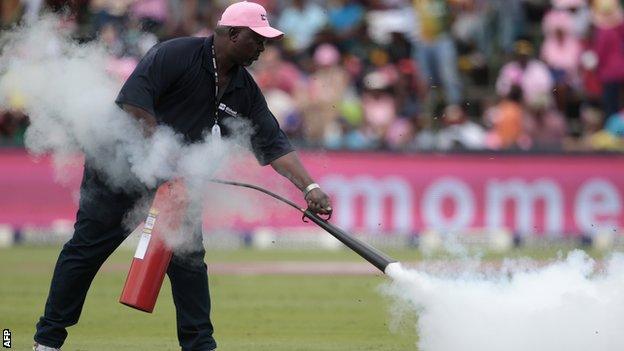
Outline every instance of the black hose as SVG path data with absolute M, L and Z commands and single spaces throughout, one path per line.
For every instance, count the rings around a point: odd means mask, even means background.
M 293 202 L 283 197 L 265 189 L 255 185 L 238 182 L 213 179 L 212 182 L 223 184 L 249 188 L 259 191 L 293 207 L 302 213 L 304 217 L 308 218 L 340 241 L 345 245 L 384 273 L 387 266 L 396 261 L 370 245 L 350 235 L 326 221 L 313 212 L 308 209 L 303 209 Z

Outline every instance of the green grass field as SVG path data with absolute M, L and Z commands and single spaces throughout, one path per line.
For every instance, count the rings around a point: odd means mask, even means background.
M 213 321 L 220 350 L 272 350 L 413 350 L 416 339 L 415 332 L 409 328 L 400 333 L 392 333 L 387 326 L 388 319 L 387 304 L 376 289 L 386 279 L 381 276 L 331 276 L 275 275 L 246 276 L 242 275 L 212 275 L 210 279 L 213 304 Z M 117 303 L 133 252 L 118 250 L 107 262 L 96 278 L 91 288 L 79 324 L 69 329 L 69 336 L 63 350 L 179 350 L 175 333 L 175 317 L 168 280 L 163 287 L 154 314 L 139 312 Z M 32 342 L 35 322 L 42 312 L 54 263 L 59 251 L 59 247 L 20 247 L 0 250 L 0 328 L 8 328 L 12 331 L 13 349 L 28 350 Z M 230 252 L 208 252 L 206 262 L 241 262 L 279 260 L 314 260 L 353 261 L 360 259 L 347 251 L 331 252 L 259 252 L 242 250 Z
M 340 276 L 322 275 L 259 275 L 215 274 L 210 277 L 213 312 L 212 316 L 220 351 L 259 350 L 275 351 L 372 350 L 416 350 L 417 336 L 412 323 L 403 325 L 397 333 L 389 330 L 389 302 L 377 291 L 386 279 L 381 275 Z M 175 332 L 175 318 L 169 284 L 166 279 L 154 314 L 148 314 L 131 309 L 117 303 L 133 253 L 128 250 L 118 250 L 106 263 L 96 278 L 92 286 L 79 324 L 69 329 L 69 337 L 63 349 L 67 351 L 80 350 L 178 350 Z M 32 342 L 35 322 L 42 312 L 54 264 L 60 247 L 32 247 L 26 246 L 0 250 L 0 328 L 10 328 L 13 339 L 13 350 L 28 350 Z M 361 258 L 347 250 L 331 251 L 238 250 L 234 251 L 208 251 L 206 259 L 210 268 L 210 263 L 291 262 L 364 262 Z M 547 248 L 540 250 L 514 250 L 505 257 L 531 257 L 537 259 L 553 258 L 571 248 Z M 404 261 L 417 261 L 423 258 L 416 250 L 388 251 L 392 257 Z M 499 260 L 501 255 L 485 255 L 484 260 Z

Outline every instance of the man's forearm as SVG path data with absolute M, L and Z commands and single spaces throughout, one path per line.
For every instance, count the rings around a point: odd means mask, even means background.
M 130 115 L 140 122 L 145 136 L 151 136 L 156 129 L 157 125 L 157 121 L 155 117 L 151 114 L 145 110 L 138 107 L 132 105 L 124 104 L 122 107 L 124 111 L 128 112 Z
M 303 192 L 307 186 L 314 182 L 309 174 L 302 164 L 295 151 L 293 151 L 271 162 L 271 165 L 275 171 L 288 179 L 298 188 Z
M 293 151 L 271 162 L 271 166 L 280 174 L 288 179 L 304 193 L 304 198 L 308 205 L 308 209 L 315 213 L 331 216 L 332 212 L 332 208 L 330 198 L 320 188 L 317 184 L 313 184 L 314 182 L 309 174 L 300 161 L 295 151 Z

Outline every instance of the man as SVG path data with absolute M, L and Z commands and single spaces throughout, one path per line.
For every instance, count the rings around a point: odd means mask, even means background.
M 318 214 L 331 214 L 332 209 L 328 197 L 314 182 L 302 165 L 293 149 L 268 108 L 261 92 L 251 76 L 244 67 L 256 60 L 263 51 L 266 40 L 282 38 L 283 33 L 269 26 L 264 7 L 250 2 L 239 2 L 228 7 L 223 13 L 213 38 L 180 38 L 156 45 L 147 53 L 123 87 L 116 101 L 125 110 L 141 122 L 146 134 L 152 133 L 157 125 L 168 125 L 190 142 L 199 141 L 206 137 L 216 138 L 229 135 L 229 121 L 239 119 L 249 121 L 254 131 L 250 139 L 253 150 L 261 165 L 269 164 L 304 192 L 304 197 L 310 209 Z M 125 238 L 129 231 L 122 224 L 122 219 L 142 194 L 135 191 L 118 191 L 110 189 L 101 175 L 90 167 L 87 159 L 81 189 L 81 198 L 73 237 L 63 247 L 56 265 L 44 314 L 37 325 L 34 350 L 59 350 L 67 335 L 66 328 L 77 323 L 90 284 L 100 266 Z M 176 312 L 178 339 L 183 351 L 208 351 L 216 348 L 210 316 L 210 301 L 203 246 L 200 238 L 197 251 L 181 259 L 175 253 L 167 271 L 171 283 Z
M 457 66 L 457 51 L 450 33 L 451 15 L 451 10 L 446 0 L 413 0 L 413 4 L 420 26 L 419 41 L 415 47 L 416 60 L 422 72 L 421 76 L 424 81 L 425 86 L 430 87 L 440 82 L 444 90 L 446 104 L 460 104 L 462 97 L 462 87 Z

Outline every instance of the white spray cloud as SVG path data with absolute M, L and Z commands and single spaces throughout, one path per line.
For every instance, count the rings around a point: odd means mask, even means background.
M 138 122 L 113 103 L 122 84 L 105 70 L 108 55 L 100 43 L 77 44 L 62 30 L 56 17 L 49 15 L 39 20 L 16 29 L 0 38 L 0 106 L 8 106 L 11 102 L 20 101 L 21 108 L 29 115 L 31 124 L 26 132 L 25 145 L 32 154 L 53 154 L 56 161 L 58 177 L 63 178 L 63 169 L 71 155 L 82 153 L 92 166 L 105 175 L 105 180 L 113 189 L 131 191 L 156 186 L 166 179 L 183 179 L 191 196 L 191 206 L 194 210 L 188 212 L 194 225 L 201 221 L 201 209 L 204 199 L 215 204 L 237 201 L 235 198 L 223 198 L 205 197 L 207 184 L 218 169 L 221 174 L 227 174 L 228 166 L 248 154 L 250 126 L 237 126 L 236 140 L 208 139 L 204 142 L 188 145 L 183 142 L 181 136 L 166 126 L 159 127 L 151 137 L 145 138 Z M 144 216 L 145 204 L 139 204 L 140 210 L 131 211 L 131 216 Z M 136 224 L 135 218 L 124 222 Z M 177 244 L 179 238 L 171 241 Z
M 406 315 L 417 315 L 416 327 L 419 335 L 418 351 L 527 351 L 613 351 L 624 350 L 624 255 L 616 255 L 608 261 L 603 269 L 598 269 L 597 264 L 580 250 L 569 254 L 567 259 L 539 268 L 500 270 L 498 274 L 466 273 L 453 277 L 430 274 L 404 268 L 399 263 L 389 265 L 386 271 L 393 281 L 381 289 L 394 299 L 393 314 L 394 322 L 404 319 Z
M 25 140 L 28 150 L 35 154 L 51 153 L 60 156 L 82 152 L 97 169 L 105 173 L 111 186 L 125 189 L 134 186 L 129 168 L 136 170 L 146 169 L 151 172 L 135 173 L 146 185 L 153 185 L 155 177 L 163 175 L 161 162 L 156 168 L 162 172 L 156 172 L 150 166 L 153 160 L 158 160 L 164 145 L 177 145 L 178 141 L 173 133 L 160 131 L 151 139 L 144 139 L 138 124 L 115 105 L 114 100 L 120 86 L 104 69 L 108 55 L 98 43 L 79 45 L 73 42 L 59 29 L 58 22 L 53 16 L 48 17 L 5 35 L 2 55 L 0 59 L 0 102 L 4 106 L 17 95 L 23 103 L 23 108 L 30 118 L 31 124 L 26 132 Z

